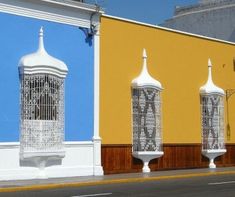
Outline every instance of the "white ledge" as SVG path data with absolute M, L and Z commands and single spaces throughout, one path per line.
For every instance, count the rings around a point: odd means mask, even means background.
M 39 19 L 51 21 L 61 23 L 78 26 L 88 28 L 90 28 L 91 22 L 91 15 L 94 15 L 92 19 L 94 24 L 99 24 L 99 20 L 100 16 L 104 11 L 98 9 L 93 5 L 83 4 L 85 3 L 74 2 L 67 0 L 59 0 L 55 1 L 51 0 L 27 0 L 29 1 L 21 0 L 0 0 L 0 12 L 2 12 L 24 16 Z

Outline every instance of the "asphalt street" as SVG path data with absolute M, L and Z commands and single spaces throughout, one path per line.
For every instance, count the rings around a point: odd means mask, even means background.
M 235 174 L 228 174 L 226 175 L 219 175 L 200 177 L 185 178 L 161 180 L 149 181 L 130 183 L 108 184 L 92 186 L 84 186 L 63 188 L 43 190 L 28 191 L 24 191 L 7 193 L 0 193 L 0 197 L 91 197 L 95 196 L 112 197 L 173 197 L 211 197 L 209 196 L 218 197 L 235 197 Z

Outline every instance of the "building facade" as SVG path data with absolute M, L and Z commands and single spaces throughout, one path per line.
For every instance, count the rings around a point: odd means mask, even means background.
M 112 173 L 135 172 L 140 172 L 143 166 L 141 160 L 135 159 L 132 155 L 132 121 L 131 84 L 132 80 L 138 76 L 142 69 L 142 51 L 144 47 L 148 55 L 148 71 L 152 77 L 161 82 L 163 89 L 161 95 L 162 117 L 162 138 L 164 155 L 160 158 L 151 160 L 149 165 L 151 170 L 160 170 L 189 168 L 208 167 L 208 159 L 202 155 L 202 147 L 200 93 L 199 88 L 206 83 L 208 75 L 208 58 L 211 58 L 213 69 L 213 79 L 214 83 L 225 91 L 226 95 L 224 101 L 224 129 L 225 145 L 227 152 L 222 156 L 215 159 L 216 166 L 233 166 L 235 163 L 234 155 L 235 147 L 235 137 L 234 133 L 235 127 L 233 110 L 235 106 L 234 87 L 235 80 L 234 63 L 234 59 L 235 55 L 234 50 L 235 44 L 185 33 L 128 20 L 109 16 L 102 16 L 101 21 L 101 52 L 100 75 L 100 133 L 102 140 L 102 165 L 106 174 Z
M 103 175 L 103 170 L 101 164 L 100 148 L 101 142 L 99 135 L 98 109 L 99 73 L 99 28 L 101 11 L 94 6 L 72 1 L 52 1 L 42 0 L 38 1 L 0 0 L 1 43 L 0 68 L 1 72 L 0 87 L 1 91 L 0 102 L 1 109 L 0 118 L 0 153 L 2 160 L 0 164 L 0 180 L 44 178 L 57 177 L 91 175 Z
M 206 36 L 224 40 L 235 42 L 235 0 L 202 0 L 198 2 L 200 3 L 191 6 L 181 7 L 176 7 L 174 16 L 170 19 L 166 20 L 161 26 L 162 26 L 178 30 Z
M 207 81 L 207 59 L 211 58 L 213 66 L 213 81 L 225 91 L 225 99 L 220 98 L 220 103 L 224 102 L 224 116 L 220 118 L 221 122 L 225 119 L 224 141 L 226 153 L 215 159 L 216 166 L 230 166 L 235 165 L 235 160 L 233 156 L 235 149 L 234 120 L 235 116 L 233 112 L 235 105 L 234 93 L 235 87 L 234 43 L 217 40 L 185 33 L 128 20 L 105 15 L 98 7 L 80 2 L 65 0 L 54 1 L 50 0 L 31 1 L 17 0 L 0 0 L 1 50 L 0 56 L 1 66 L 0 89 L 2 93 L 0 97 L 0 155 L 2 159 L 0 163 L 0 180 L 10 180 L 98 175 L 127 172 L 140 172 L 143 167 L 139 155 L 150 158 L 149 169 L 146 164 L 142 171 L 207 167 L 209 162 L 202 154 L 202 149 L 200 93 L 199 88 Z M 143 59 L 148 68 L 148 75 L 146 70 L 138 77 L 141 72 Z M 148 59 L 146 53 L 141 54 L 144 47 L 147 51 Z M 148 80 L 142 80 L 142 76 L 147 76 Z

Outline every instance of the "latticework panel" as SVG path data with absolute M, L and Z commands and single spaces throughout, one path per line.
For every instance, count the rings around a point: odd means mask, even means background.
M 153 88 L 132 88 L 132 118 L 133 126 L 132 124 L 133 132 L 133 151 L 162 151 L 162 147 L 161 126 L 161 104 L 160 91 Z
M 204 150 L 223 149 L 225 148 L 224 141 L 224 112 L 223 97 L 219 95 L 201 95 L 201 108 L 202 136 L 202 149 Z
M 21 75 L 21 125 L 20 145 L 20 149 L 21 153 L 28 152 L 54 152 L 59 151 L 63 148 L 64 132 L 64 79 L 52 75 L 46 74 L 36 74 L 32 75 Z

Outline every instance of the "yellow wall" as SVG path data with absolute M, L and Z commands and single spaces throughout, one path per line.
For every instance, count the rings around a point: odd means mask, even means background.
M 207 64 L 208 58 L 211 58 L 213 66 L 213 79 L 216 85 L 224 89 L 228 89 L 235 88 L 235 73 L 233 59 L 235 56 L 235 45 L 225 43 L 160 29 L 152 27 L 107 17 L 101 17 L 101 51 L 100 74 L 100 133 L 103 144 L 131 144 L 132 129 L 131 128 L 131 94 L 130 89 L 132 80 L 139 75 L 142 68 L 142 50 L 146 47 L 148 58 L 148 70 L 153 77 L 161 82 L 164 88 L 162 93 L 163 109 L 163 139 L 164 143 L 201 143 L 200 111 L 199 88 L 206 83 L 208 69 Z M 229 114 L 231 133 L 231 137 L 228 143 L 235 143 L 235 94 L 229 100 Z

